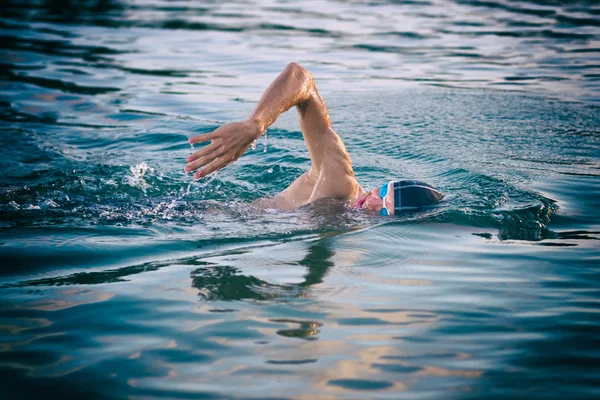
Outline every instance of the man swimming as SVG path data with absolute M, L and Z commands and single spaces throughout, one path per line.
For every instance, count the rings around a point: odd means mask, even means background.
M 424 182 L 408 180 L 390 181 L 367 192 L 360 186 L 355 177 L 350 157 L 342 140 L 332 128 L 329 113 L 310 72 L 297 63 L 290 63 L 278 77 L 272 82 L 249 117 L 245 121 L 229 123 L 210 133 L 199 135 L 189 139 L 190 144 L 212 142 L 210 144 L 190 155 L 187 159 L 186 172 L 200 170 L 194 174 L 194 179 L 199 179 L 225 167 L 241 157 L 254 141 L 259 138 L 278 117 L 293 106 L 297 108 L 302 132 L 311 160 L 311 168 L 293 182 L 290 186 L 263 205 L 284 210 L 290 210 L 313 202 L 322 198 L 333 198 L 350 202 L 358 208 L 370 210 L 385 215 L 393 215 L 405 210 L 412 210 L 438 202 L 443 198 L 443 194 Z

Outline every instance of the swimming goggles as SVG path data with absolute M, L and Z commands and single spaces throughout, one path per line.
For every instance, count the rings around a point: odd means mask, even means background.
M 388 193 L 390 186 L 392 186 L 394 182 L 393 181 L 389 181 L 389 182 L 383 185 L 382 186 L 379 191 L 379 194 L 381 198 L 383 203 L 383 207 L 380 211 L 380 215 L 385 216 L 391 215 L 390 214 L 387 207 L 386 206 L 386 197 Z

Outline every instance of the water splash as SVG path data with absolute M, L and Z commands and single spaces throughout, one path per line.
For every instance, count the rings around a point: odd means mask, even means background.
M 145 194 L 150 185 L 145 181 L 144 177 L 148 171 L 154 174 L 154 169 L 144 162 L 136 165 L 129 168 L 131 175 L 124 177 L 123 182 L 124 183 L 134 187 L 140 188 Z
M 55 200 L 49 199 L 43 202 L 43 204 L 47 207 L 55 208 L 59 208 L 59 204 L 54 201 Z
M 219 172 L 219 170 L 216 171 L 206 176 L 202 183 L 200 183 L 200 187 L 205 187 L 209 185 L 217 176 Z M 201 181 L 199 180 L 203 178 L 200 178 L 195 181 Z

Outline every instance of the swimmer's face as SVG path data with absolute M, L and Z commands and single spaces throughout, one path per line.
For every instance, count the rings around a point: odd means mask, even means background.
M 357 201 L 356 206 L 357 208 L 370 210 L 385 215 L 390 215 L 394 214 L 394 205 L 393 180 L 381 186 L 375 188 L 368 192 Z

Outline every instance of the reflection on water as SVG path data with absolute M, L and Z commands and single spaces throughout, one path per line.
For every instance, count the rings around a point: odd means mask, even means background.
M 594 1 L 326 1 L 300 3 L 276 1 L 230 2 L 7 0 L 0 22 L 0 398 L 35 398 L 171 398 L 597 398 L 598 274 L 599 79 L 599 8 Z M 264 89 L 289 61 L 298 61 L 311 69 L 327 102 L 333 122 L 352 155 L 357 177 L 366 189 L 396 177 L 417 177 L 432 183 L 447 195 L 439 206 L 391 219 L 368 215 L 328 199 L 292 212 L 261 212 L 250 205 L 253 200 L 278 193 L 310 166 L 294 112 L 286 113 L 269 130 L 268 139 L 210 180 L 195 183 L 181 171 L 190 150 L 186 139 L 248 115 Z
M 262 279 L 241 274 L 241 268 L 233 266 L 198 260 L 194 260 L 195 266 L 200 263 L 201 267 L 192 271 L 192 286 L 198 289 L 200 297 L 206 300 L 271 300 L 288 297 L 304 297 L 307 287 L 321 283 L 328 269 L 334 265 L 329 260 L 334 253 L 320 240 L 309 246 L 307 256 L 296 264 L 307 268 L 307 273 L 303 282 L 299 283 L 279 285 L 273 285 Z M 227 254 L 224 262 L 232 261 L 237 265 L 241 260 L 236 260 L 235 256 L 241 253 L 237 252 L 233 254 Z M 248 262 L 253 260 L 245 257 L 250 255 L 242 251 L 242 261 L 246 267 Z M 260 259 L 256 266 L 260 268 L 265 266 L 264 259 Z
M 68 277 L 25 282 L 4 288 L 2 342 L 5 356 L 0 368 L 9 373 L 18 392 L 34 394 L 22 385 L 34 378 L 38 389 L 49 376 L 56 387 L 74 389 L 66 393 L 75 395 L 107 378 L 113 383 L 107 389 L 120 395 L 175 395 L 184 392 L 217 397 L 262 396 L 265 379 L 278 379 L 273 395 L 286 397 L 289 392 L 300 390 L 305 397 L 377 393 L 384 398 L 400 391 L 436 397 L 454 389 L 459 393 L 487 393 L 490 384 L 516 394 L 536 381 L 527 363 L 537 364 L 546 357 L 544 348 L 578 332 L 577 308 L 593 300 L 592 282 L 585 284 L 576 276 L 565 274 L 560 267 L 567 254 L 546 260 L 546 266 L 538 268 L 536 260 L 545 255 L 543 248 L 524 245 L 505 249 L 469 233 L 469 229 L 440 225 L 405 225 L 405 236 L 398 236 L 394 223 L 376 228 L 311 240 L 290 241 L 273 246 L 237 249 L 167 261 L 161 264 L 133 266 L 111 271 L 92 271 Z M 585 358 L 587 342 L 567 341 L 554 349 L 555 356 Z M 531 377 L 515 388 L 511 370 L 528 370 Z M 544 366 L 549 373 L 561 369 L 561 361 Z M 588 286 L 584 291 L 571 291 L 573 284 Z M 501 256 L 509 259 L 511 265 L 496 262 Z M 232 378 L 244 384 L 231 386 Z

